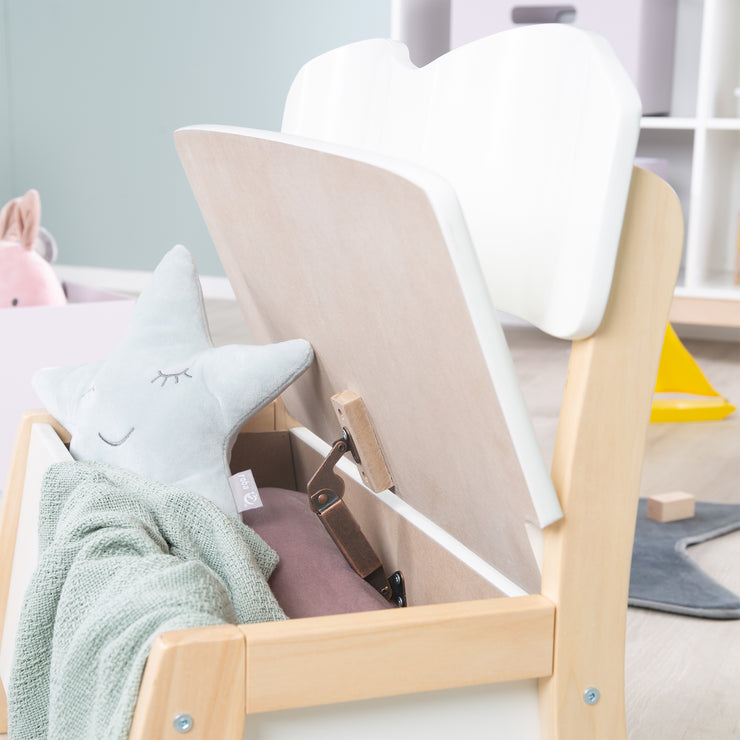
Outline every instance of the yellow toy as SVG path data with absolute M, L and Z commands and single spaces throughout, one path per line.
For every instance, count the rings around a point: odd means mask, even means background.
M 668 324 L 660 360 L 650 421 L 655 422 L 699 421 L 720 420 L 735 411 L 735 407 L 713 388 L 694 359 L 681 342 L 670 324 Z

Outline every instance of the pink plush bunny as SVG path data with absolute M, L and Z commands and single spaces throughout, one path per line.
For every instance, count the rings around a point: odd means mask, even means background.
M 10 201 L 0 210 L 0 308 L 16 306 L 59 305 L 66 303 L 65 294 L 49 263 L 55 258 L 56 244 L 50 234 L 40 226 L 41 206 L 38 191 L 31 189 L 23 196 Z

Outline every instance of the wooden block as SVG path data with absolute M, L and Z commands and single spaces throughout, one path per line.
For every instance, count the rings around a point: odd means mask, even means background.
M 656 521 L 664 523 L 693 517 L 695 512 L 695 497 L 691 494 L 679 491 L 653 495 L 648 498 L 647 507 L 647 517 Z
M 362 397 L 351 391 L 346 390 L 331 397 L 332 405 L 341 426 L 347 430 L 352 438 L 355 450 L 360 459 L 358 465 L 363 482 L 374 491 L 378 492 L 389 488 L 394 485 L 381 451 Z
M 193 740 L 216 737 L 220 740 L 236 740 L 242 738 L 246 708 L 245 703 L 245 639 L 239 628 L 234 625 L 219 625 L 210 627 L 165 632 L 157 635 L 152 646 L 142 679 L 128 740 L 173 740 L 181 735 L 180 731 L 173 728 L 173 720 L 178 714 L 189 714 L 192 720 Z

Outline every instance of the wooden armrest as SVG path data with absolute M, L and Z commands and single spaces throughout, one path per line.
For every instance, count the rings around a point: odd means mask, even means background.
M 289 621 L 244 625 L 240 628 L 246 639 L 246 712 L 252 713 L 540 677 L 551 675 L 553 658 L 554 604 L 544 597 L 535 595 L 423 606 Z
M 207 737 L 241 738 L 245 714 L 459 687 L 551 676 L 553 661 L 554 604 L 543 596 L 537 595 L 395 609 L 270 623 L 212 627 L 163 633 L 154 642 L 144 674 L 130 736 L 131 740 L 170 737 L 175 716 L 182 712 L 191 716 L 195 727 L 207 727 Z

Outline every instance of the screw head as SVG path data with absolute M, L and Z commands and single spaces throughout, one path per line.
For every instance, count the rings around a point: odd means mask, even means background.
M 586 704 L 590 705 L 594 705 L 599 701 L 600 697 L 600 691 L 595 687 L 588 687 L 584 692 L 583 697 Z
M 192 729 L 194 722 L 190 714 L 185 713 L 181 713 L 176 715 L 173 721 L 174 729 L 179 733 L 183 734 L 188 732 Z

